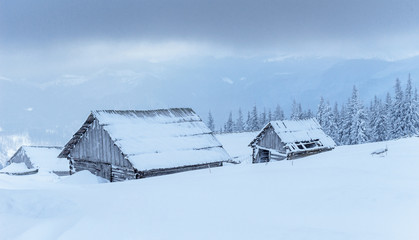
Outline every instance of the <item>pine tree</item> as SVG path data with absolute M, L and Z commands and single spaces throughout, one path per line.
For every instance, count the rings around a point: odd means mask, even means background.
M 323 120 L 324 108 L 325 102 L 324 104 L 324 99 L 322 96 L 320 99 L 320 103 L 319 103 L 316 115 L 316 118 L 319 124 L 323 127 L 324 125 Z
M 350 101 L 349 109 L 351 125 L 349 139 L 349 144 L 357 144 L 364 143 L 368 141 L 368 138 L 366 134 L 367 130 L 367 123 L 368 119 L 363 106 L 360 100 L 359 96 L 358 91 L 354 85 L 353 90 L 352 97 Z
M 305 111 L 303 118 L 304 119 L 310 119 L 314 117 L 314 115 L 311 109 L 307 109 L 309 110 Z
M 211 111 L 209 111 L 208 116 L 208 120 L 207 125 L 208 123 L 208 127 L 211 131 L 215 131 L 215 126 L 213 117 Z
M 385 141 L 387 137 L 387 115 L 385 110 L 385 106 L 383 106 L 380 99 L 376 96 L 375 97 L 371 107 L 370 114 L 370 126 L 371 130 L 369 136 L 370 140 L 374 142 L 379 141 Z
M 254 105 L 252 112 L 250 116 L 250 129 L 251 131 L 255 131 L 260 130 L 259 127 L 258 113 L 256 105 Z
M 402 117 L 404 126 L 403 127 L 403 136 L 412 136 L 417 134 L 418 132 L 416 128 L 416 125 L 419 120 L 416 109 L 413 95 L 411 79 L 409 73 L 408 83 L 407 81 L 403 102 L 403 113 Z
M 322 98 L 321 96 L 320 101 L 316 115 L 316 118 L 325 133 L 331 136 L 334 134 L 336 135 L 337 129 L 334 129 L 337 127 L 335 121 L 329 102 L 325 102 L 323 96 Z
M 233 131 L 233 126 L 234 124 L 232 118 L 232 112 L 230 111 L 228 120 L 225 125 L 224 132 L 228 133 L 232 133 Z
M 419 119 L 419 108 L 418 93 L 417 88 L 415 88 L 414 97 L 413 99 L 414 109 L 416 113 L 417 118 Z M 415 126 L 418 131 L 419 131 L 419 120 L 417 121 Z
M 260 114 L 258 128 L 261 129 L 268 123 L 267 112 L 266 114 L 266 109 L 264 109 L 264 111 Z
M 273 119 L 272 113 L 270 108 L 268 111 L 268 122 L 271 122 Z
M 302 109 L 301 103 L 299 103 L 298 106 L 298 114 L 299 112 L 297 119 L 299 120 L 304 119 L 304 113 Z
M 331 136 L 333 140 L 334 138 L 335 143 L 339 145 L 341 144 L 340 129 L 341 123 L 341 119 L 339 111 L 337 102 L 335 102 L 333 110 L 333 119 L 331 127 Z
M 273 116 L 273 119 L 271 120 L 284 120 L 285 118 L 284 113 L 279 104 L 278 104 L 275 109 Z
M 238 117 L 235 124 L 235 128 L 234 131 L 237 132 L 243 132 L 245 125 L 244 127 L 243 117 L 241 109 L 239 109 L 238 112 Z
M 326 102 L 325 104 L 324 102 L 324 107 L 322 117 L 322 121 L 323 125 L 322 127 L 324 132 L 328 135 L 332 135 L 332 125 L 334 120 L 333 119 L 332 110 L 328 102 Z
M 393 134 L 392 136 L 393 130 L 393 125 L 391 121 L 392 117 L 392 109 L 393 105 L 392 100 L 390 93 L 387 92 L 386 99 L 385 103 L 383 107 L 383 114 L 385 115 L 386 123 L 385 136 L 385 140 L 388 140 L 393 139 Z
M 251 116 L 249 110 L 247 113 L 247 119 L 245 125 L 245 130 L 248 131 L 252 131 L 251 122 Z
M 345 107 L 345 105 L 342 105 L 341 110 L 340 116 L 341 118 L 341 126 L 339 131 L 340 139 L 340 144 L 344 145 L 349 144 L 350 144 L 350 132 L 352 125 L 351 114 L 349 108 L 350 102 L 349 98 Z
M 292 106 L 292 110 L 290 118 L 292 120 L 300 120 L 302 117 L 302 109 L 301 104 L 298 104 L 295 100 L 294 98 Z
M 403 112 L 403 92 L 401 88 L 400 80 L 396 78 L 395 91 L 395 97 L 392 108 L 391 113 L 391 119 L 392 126 L 391 139 L 393 139 L 401 137 L 404 133 Z

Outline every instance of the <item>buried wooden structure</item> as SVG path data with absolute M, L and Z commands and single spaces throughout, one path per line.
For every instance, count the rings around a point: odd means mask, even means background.
M 6 162 L 6 166 L 3 171 L 6 171 L 9 166 L 14 163 L 17 164 L 24 163 L 28 171 L 16 172 L 4 172 L 7 174 L 12 175 L 26 175 L 38 173 L 38 171 L 46 172 L 50 172 L 55 174 L 61 176 L 69 175 L 70 168 L 69 167 L 69 162 L 66 160 L 57 158 L 58 154 L 62 151 L 62 147 L 50 146 L 21 146 L 13 156 Z
M 230 157 L 208 127 L 204 124 L 198 115 L 191 108 L 174 108 L 142 111 L 130 110 L 123 111 L 115 110 L 104 110 L 92 111 L 83 125 L 74 135 L 64 148 L 59 157 L 69 159 L 72 173 L 79 171 L 86 170 L 111 181 L 120 181 L 168 174 L 211 167 L 222 166 L 223 162 L 229 161 Z
M 272 160 L 276 160 L 293 159 L 317 153 L 319 152 L 333 149 L 336 145 L 332 138 L 325 134 L 318 123 L 315 119 L 309 119 L 305 120 L 297 120 L 271 121 L 263 128 L 249 146 L 253 148 L 252 163 L 268 162 Z

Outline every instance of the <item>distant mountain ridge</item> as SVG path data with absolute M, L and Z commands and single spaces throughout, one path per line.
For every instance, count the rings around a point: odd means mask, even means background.
M 398 78 L 405 83 L 410 72 L 414 86 L 419 86 L 419 57 L 395 61 L 388 61 L 373 59 L 299 58 L 287 58 L 276 61 L 269 61 L 265 58 L 198 58 L 185 60 L 175 65 L 164 63 L 157 66 L 152 64 L 126 68 L 105 69 L 73 75 L 49 76 L 39 79 L 10 80 L 0 79 L 0 125 L 3 135 L 27 133 L 34 142 L 49 142 L 54 145 L 64 144 L 80 126 L 92 109 L 146 109 L 176 107 L 192 107 L 205 121 L 211 109 L 217 128 L 226 120 L 231 109 L 235 115 L 240 106 L 245 114 L 255 103 L 259 109 L 268 108 L 272 109 L 279 103 L 288 115 L 293 99 L 301 103 L 303 107 L 315 110 L 321 95 L 328 101 L 342 103 L 349 97 L 354 83 L 359 88 L 362 99 L 370 101 L 374 95 L 383 96 L 389 91 L 393 93 L 394 79 Z

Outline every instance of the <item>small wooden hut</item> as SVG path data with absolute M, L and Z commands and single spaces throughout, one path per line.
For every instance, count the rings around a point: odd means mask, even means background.
M 57 158 L 57 155 L 62 151 L 62 147 L 48 146 L 21 146 L 17 151 L 11 158 L 7 161 L 6 166 L 3 170 L 5 173 L 6 171 L 12 163 L 19 164 L 24 164 L 28 170 L 21 170 L 19 173 L 9 172 L 9 174 L 22 175 L 37 173 L 38 171 L 51 172 L 56 174 L 60 176 L 69 175 L 69 162 L 66 160 Z
M 332 138 L 325 134 L 318 123 L 315 119 L 308 119 L 306 120 L 297 120 L 293 121 L 289 120 L 279 121 L 271 121 L 266 125 L 249 145 L 253 149 L 252 163 L 268 162 L 272 160 L 277 160 L 292 159 L 305 156 L 319 152 L 333 149 L 336 145 Z
M 92 111 L 83 125 L 65 146 L 59 157 L 69 159 L 72 172 L 87 170 L 111 181 L 118 181 L 155 176 L 211 167 L 222 166 L 223 162 L 230 160 L 230 157 L 208 127 L 202 121 L 198 115 L 190 108 L 174 108 L 144 111 L 136 111 L 132 110 L 124 111 L 106 110 Z

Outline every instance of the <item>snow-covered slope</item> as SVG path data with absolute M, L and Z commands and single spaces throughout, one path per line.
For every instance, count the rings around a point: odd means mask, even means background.
M 145 179 L 114 183 L 99 184 L 100 180 L 85 173 L 60 179 L 49 175 L 13 176 L 0 175 L 0 239 L 289 239 L 381 239 L 419 239 L 417 224 L 419 220 L 419 153 L 417 149 L 419 138 L 410 138 L 395 141 L 338 147 L 331 151 L 292 161 L 271 162 L 267 164 L 241 164 Z M 231 134 L 218 137 L 228 151 L 243 149 L 244 134 Z M 389 151 L 381 156 L 371 155 L 375 150 L 387 147 Z M 250 154 L 237 152 L 229 154 L 236 156 Z M 82 184 L 84 178 L 88 183 Z
M 254 132 L 231 133 L 216 134 L 215 136 L 219 140 L 223 147 L 228 153 L 232 158 L 233 161 L 237 162 L 250 163 L 252 162 L 251 157 L 252 153 L 252 149 L 248 146 L 253 139 L 255 138 L 259 131 Z

